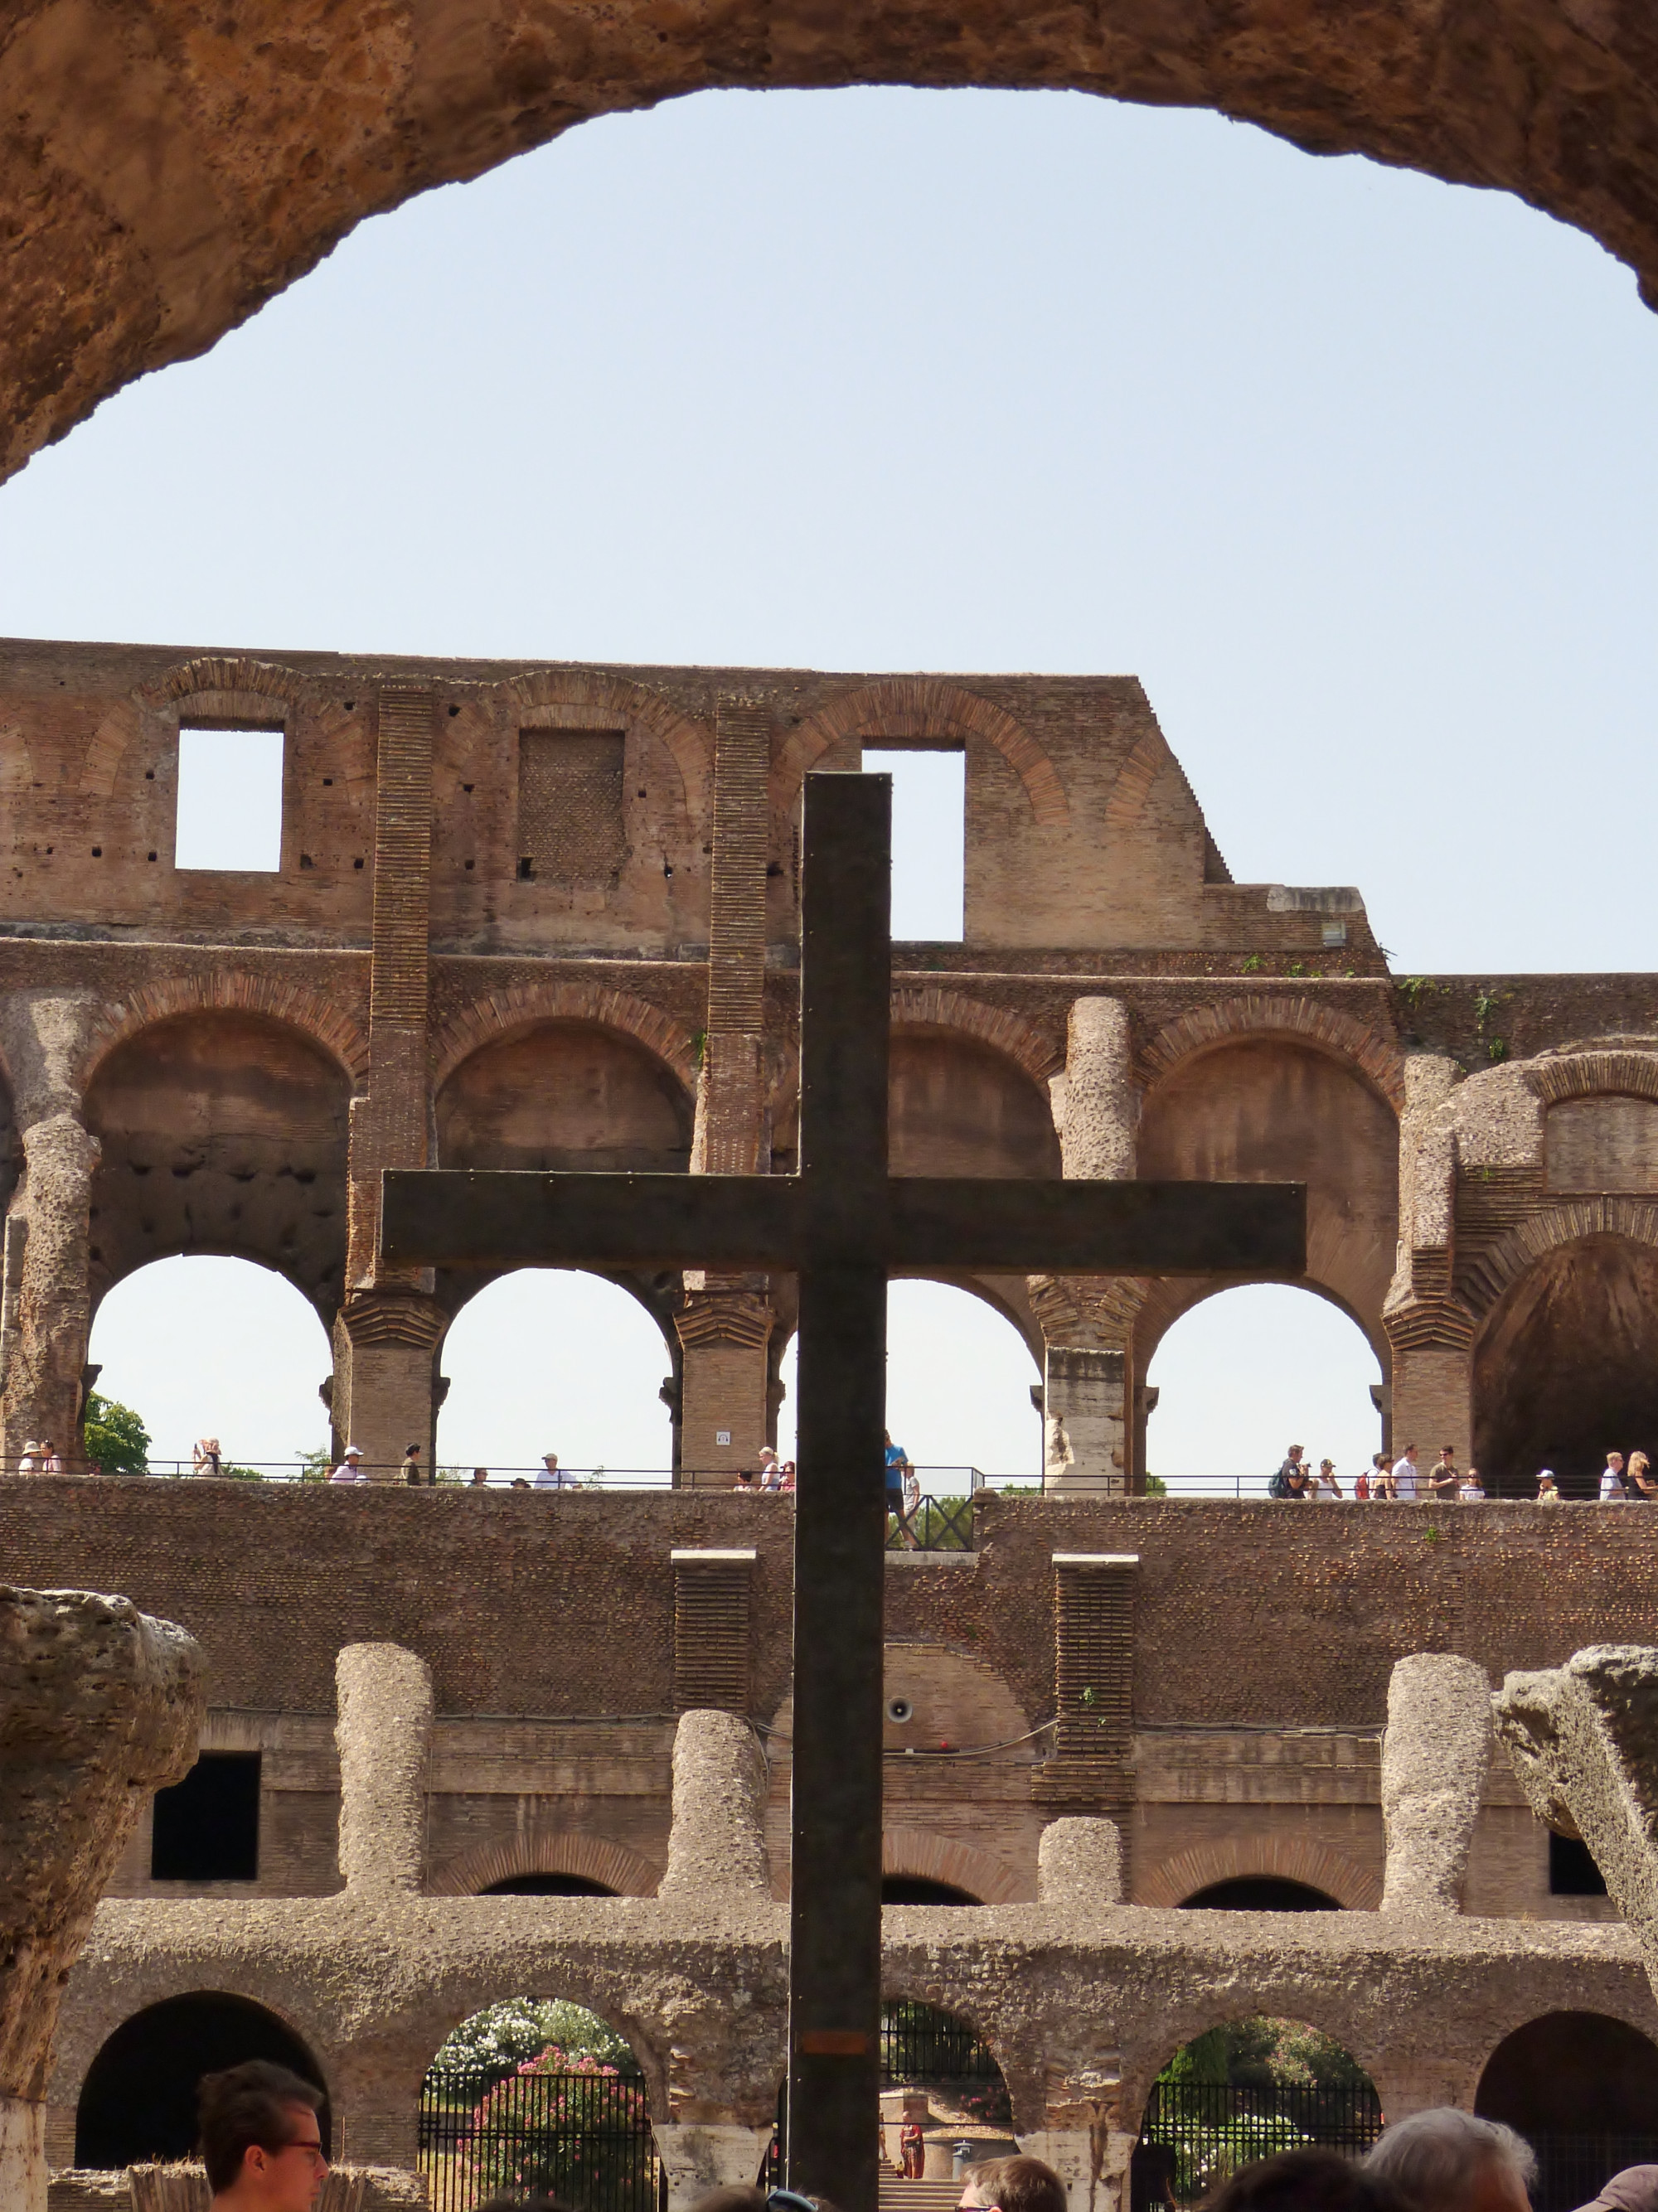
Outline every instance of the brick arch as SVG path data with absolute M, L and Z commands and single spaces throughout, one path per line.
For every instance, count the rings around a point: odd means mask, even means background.
M 791 800 L 806 774 L 832 746 L 851 738 L 868 743 L 923 739 L 960 740 L 975 734 L 993 744 L 1020 777 L 1039 827 L 1066 827 L 1070 818 L 1067 796 L 1053 762 L 1031 732 L 998 706 L 957 684 L 938 678 L 895 676 L 835 696 L 794 731 L 782 747 L 778 761 L 781 793 Z
M 437 1896 L 477 1896 L 497 1882 L 529 1875 L 567 1875 L 595 1881 L 624 1897 L 655 1897 L 662 1869 L 620 1844 L 578 1833 L 532 1828 L 527 1833 L 473 1847 L 442 1863 L 428 1879 L 428 1893 Z
M 259 1015 L 298 1030 L 338 1063 L 357 1090 L 369 1080 L 369 1058 L 366 1035 L 340 1005 L 301 986 L 229 969 L 200 978 L 174 978 L 137 988 L 112 1009 L 88 1042 L 78 1072 L 82 1093 L 110 1053 L 145 1029 L 180 1015 L 218 1012 L 235 1012 Z
M 1016 1902 L 1026 1887 L 1006 1864 L 987 1853 L 955 1838 L 920 1828 L 898 1826 L 882 1828 L 882 1875 L 909 1876 L 945 1882 L 966 1891 L 987 1905 Z
M 1545 1055 L 1533 1061 L 1524 1070 L 1525 1080 L 1533 1093 L 1547 1106 L 1591 1095 L 1622 1095 L 1658 1101 L 1658 1048 L 1649 1050 L 1619 1048 Z
M 590 672 L 552 668 L 531 672 L 491 688 L 495 696 L 529 714 L 544 707 L 575 708 L 614 715 L 647 729 L 665 744 L 679 769 L 686 805 L 695 820 L 705 819 L 711 805 L 714 750 L 711 733 L 705 725 L 689 717 L 658 692 L 626 679 Z
M 1521 1221 L 1480 1254 L 1468 1293 L 1478 1319 L 1484 1320 L 1496 1306 L 1505 1292 L 1539 1261 L 1555 1250 L 1589 1237 L 1613 1235 L 1641 1245 L 1658 1248 L 1658 1202 L 1643 1202 L 1637 1199 L 1589 1195 L 1574 1203 L 1556 1203 Z
M 137 729 L 143 712 L 174 712 L 189 700 L 198 713 L 229 720 L 256 720 L 271 716 L 273 708 L 281 708 L 284 720 L 296 708 L 301 680 L 296 672 L 246 656 L 202 655 L 177 665 L 113 706 L 90 740 L 82 766 L 79 788 L 85 796 L 111 798 L 122 757 Z
M 1041 1088 L 1064 1066 L 1064 1047 L 1019 1015 L 1004 1009 L 991 1007 L 955 991 L 932 988 L 895 991 L 891 1002 L 893 1028 L 925 1030 L 965 1036 L 987 1045 L 1015 1062 Z
M 1147 1090 L 1157 1085 L 1185 1061 L 1233 1042 L 1253 1037 L 1284 1037 L 1311 1045 L 1352 1065 L 1399 1114 L 1404 1110 L 1403 1054 L 1397 1045 L 1339 1009 L 1308 997 L 1251 994 L 1198 1008 L 1166 1025 L 1139 1051 L 1136 1071 Z
M 546 1022 L 584 1022 L 623 1034 L 639 1043 L 667 1065 L 692 1097 L 698 1085 L 698 1054 L 693 1036 L 677 1019 L 633 994 L 587 983 L 562 982 L 521 986 L 491 993 L 469 1003 L 443 1024 L 431 1040 L 430 1063 L 434 1091 L 478 1050 Z
M 1216 1882 L 1242 1877 L 1274 1877 L 1302 1882 L 1335 1898 L 1345 1911 L 1376 1911 L 1380 1907 L 1383 1881 L 1380 1871 L 1367 1869 L 1309 1838 L 1264 1835 L 1256 1838 L 1228 1839 L 1195 1846 L 1156 1863 L 1137 1885 L 1136 1904 L 1150 1907 L 1176 1908 L 1186 1898 Z

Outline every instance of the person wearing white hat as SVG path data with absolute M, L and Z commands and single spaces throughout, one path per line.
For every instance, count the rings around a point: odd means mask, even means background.
M 38 1440 L 25 1440 L 16 1472 L 21 1474 L 34 1474 L 39 1471 L 39 1456 L 40 1447 Z
M 1658 2165 L 1646 2164 L 1622 2169 L 1603 2183 L 1598 2195 L 1579 2212 L 1658 2212 Z
M 360 1483 L 367 1480 L 366 1473 L 362 1467 L 360 1449 L 353 1443 L 349 1443 L 345 1449 L 342 1462 L 334 1468 L 328 1478 L 331 1483 Z

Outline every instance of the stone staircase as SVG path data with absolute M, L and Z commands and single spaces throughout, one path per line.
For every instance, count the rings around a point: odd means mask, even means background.
M 879 2175 L 879 2212 L 954 2212 L 963 2192 L 963 2183 L 955 2179 L 908 2180 L 896 2175 L 884 2164 Z

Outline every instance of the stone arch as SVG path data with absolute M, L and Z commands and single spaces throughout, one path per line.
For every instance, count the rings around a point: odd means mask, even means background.
M 913 1876 L 940 1882 L 966 1892 L 985 1905 L 1016 1902 L 1026 1889 L 1009 1867 L 988 1853 L 951 1837 L 914 1827 L 899 1826 L 882 1828 L 882 1875 Z
M 1658 1100 L 1658 1048 L 1649 1050 L 1618 1048 L 1546 1054 L 1532 1061 L 1522 1072 L 1527 1085 L 1546 1106 L 1594 1094 L 1618 1095 Z
M 1019 776 L 1039 828 L 1065 828 L 1070 818 L 1068 800 L 1056 767 L 1032 732 L 992 702 L 944 679 L 894 676 L 834 696 L 791 733 L 781 749 L 778 760 L 778 791 L 784 802 L 792 800 L 808 771 L 833 745 L 854 738 L 864 743 L 932 739 L 956 743 L 975 735 L 991 744 Z
M 215 720 L 255 722 L 271 720 L 276 708 L 285 721 L 296 711 L 301 681 L 294 671 L 245 656 L 202 655 L 173 667 L 110 708 L 93 736 L 82 763 L 80 788 L 84 796 L 104 799 L 112 797 L 121 761 L 144 712 L 194 712 Z
M 1585 2008 L 1564 2008 L 1530 2017 L 1510 2028 L 1492 2048 L 1481 2068 L 1473 2100 L 1477 2115 L 1518 2127 L 1522 2133 L 1554 2131 L 1606 2135 L 1658 2134 L 1652 2116 L 1658 2108 L 1658 2049 L 1650 2017 L 1638 2025 L 1618 2014 Z M 1634 2161 L 1618 2155 L 1618 2166 Z
M 632 681 L 593 672 L 552 668 L 531 672 L 493 687 L 495 696 L 516 708 L 522 726 L 537 726 L 538 710 L 552 710 L 544 726 L 558 726 L 559 710 L 576 710 L 587 719 L 595 713 L 612 714 L 646 728 L 663 744 L 674 759 L 681 781 L 683 799 L 693 820 L 704 821 L 710 809 L 714 751 L 712 736 L 707 726 L 691 718 L 655 690 Z
M 544 1874 L 570 1875 L 598 1882 L 623 1897 L 654 1897 L 662 1874 L 661 1867 L 625 1846 L 605 1838 L 533 1827 L 523 1834 L 475 1846 L 448 1859 L 433 1872 L 427 1884 L 429 1893 L 439 1896 L 477 1896 L 497 1882 L 521 1875 Z
M 1135 1904 L 1149 1906 L 1177 1908 L 1186 1898 L 1217 1882 L 1254 1875 L 1288 1879 L 1333 1896 L 1345 1911 L 1377 1911 L 1381 1903 L 1382 1883 L 1381 1869 L 1367 1869 L 1311 1838 L 1265 1834 L 1254 1838 L 1235 1838 L 1196 1845 L 1155 1863 L 1137 1880 Z
M 1168 1330 L 1198 1306 L 1240 1286 L 1231 1278 L 1171 1278 L 1148 1279 L 1136 1285 L 1141 1293 L 1133 1307 L 1132 1329 L 1140 1372 L 1145 1373 Z M 1379 1315 L 1367 1316 L 1328 1283 L 1307 1276 L 1289 1285 L 1335 1308 L 1355 1325 L 1375 1352 L 1385 1379 L 1391 1374 L 1392 1346 Z
M 991 1007 L 955 991 L 938 987 L 899 990 L 893 994 L 891 1018 L 893 1030 L 930 1030 L 969 1036 L 1013 1060 L 1038 1085 L 1044 1086 L 1064 1066 L 1064 1045 L 1011 1010 Z
M 1185 1061 L 1230 1042 L 1250 1037 L 1283 1036 L 1308 1044 L 1354 1067 L 1399 1115 L 1405 1109 L 1403 1054 L 1397 1045 L 1340 1010 L 1310 997 L 1253 994 L 1222 1000 L 1185 1014 L 1161 1029 L 1137 1054 L 1137 1073 L 1146 1089 L 1154 1089 Z
M 633 994 L 585 982 L 527 984 L 494 992 L 472 1001 L 449 1018 L 434 1035 L 430 1047 L 431 1084 L 435 1092 L 475 1051 L 549 1022 L 582 1022 L 627 1036 L 663 1061 L 693 1098 L 698 1079 L 697 1045 L 691 1033 L 677 1019 Z
M 1596 1236 L 1619 1237 L 1635 1244 L 1658 1248 L 1658 1204 L 1626 1197 L 1587 1196 L 1573 1202 L 1554 1204 L 1524 1218 L 1478 1255 L 1477 1267 L 1464 1289 L 1478 1320 L 1489 1316 L 1505 1292 L 1535 1265 L 1562 1247 Z
M 362 1090 L 369 1081 L 369 1059 L 367 1035 L 337 999 L 326 999 L 304 987 L 267 975 L 217 969 L 203 975 L 169 978 L 136 988 L 93 1030 L 81 1058 L 76 1077 L 82 1094 L 108 1055 L 148 1027 L 182 1014 L 229 1012 L 260 1015 L 297 1030 L 339 1063 L 355 1090 Z

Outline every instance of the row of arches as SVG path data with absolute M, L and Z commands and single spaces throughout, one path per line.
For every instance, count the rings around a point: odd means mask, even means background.
M 299 2030 L 273 2008 L 229 1991 L 198 1990 L 167 1997 L 126 2019 L 103 2041 L 87 2071 L 76 2107 L 75 2166 L 108 2172 L 150 2159 L 186 2158 L 195 2146 L 195 2087 L 203 2073 L 259 2057 L 287 2066 L 321 2090 L 324 2148 L 332 2136 L 326 2072 Z M 1193 2131 L 1188 2112 L 1183 2155 L 1210 2162 L 1184 2179 L 1209 2185 L 1226 2147 L 1222 2091 L 1255 2092 L 1254 2117 L 1266 2111 L 1259 2094 L 1277 2087 L 1323 2091 L 1323 2100 L 1283 2099 L 1274 2118 L 1309 2138 L 1333 2116 L 1360 2136 L 1386 2118 L 1375 2081 L 1353 2053 L 1309 2022 L 1250 2016 L 1214 2022 L 1166 2057 L 1139 2113 L 1121 2118 L 1140 2133 L 1137 2184 L 1167 2168 L 1159 2142 L 1182 2139 L 1168 2124 L 1176 2106 L 1200 2107 L 1208 2129 Z M 1658 2149 L 1658 2044 L 1628 2021 L 1589 2010 L 1551 2012 L 1508 2029 L 1484 2059 L 1472 2108 L 1533 2140 L 1600 2137 L 1620 2164 Z M 434 2106 L 433 2083 L 462 2084 L 477 2106 L 469 2124 L 479 2125 L 491 2085 L 516 2072 L 530 2071 L 542 2053 L 564 2065 L 605 2060 L 604 2069 L 635 2084 L 639 2118 L 649 2125 L 646 2071 L 623 2029 L 575 2004 L 543 1995 L 510 1998 L 459 2022 L 432 2057 L 423 2105 Z M 1006 2079 L 991 2038 L 965 2016 L 898 1996 L 886 2004 L 883 2076 L 893 2085 L 944 2091 L 948 2114 L 960 2129 L 964 2112 L 1013 2138 Z M 467 2140 L 465 2126 L 423 2131 L 422 2165 L 451 2164 Z M 983 2084 L 989 2094 L 949 2104 L 949 2085 Z M 1289 2145 L 1248 2142 L 1246 2156 Z M 1181 2089 L 1210 2092 L 1195 2101 Z

